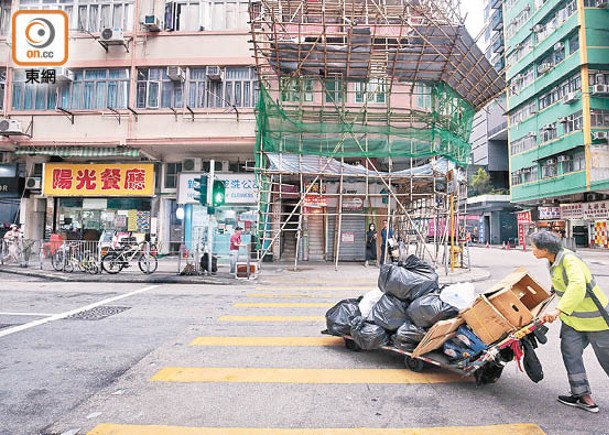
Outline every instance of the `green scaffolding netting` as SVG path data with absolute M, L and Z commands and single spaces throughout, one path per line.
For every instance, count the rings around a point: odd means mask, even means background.
M 374 158 L 401 157 L 424 158 L 434 156 L 443 156 L 461 165 L 466 165 L 471 150 L 468 142 L 475 110 L 470 104 L 445 83 L 436 83 L 431 86 L 431 106 L 425 110 L 405 109 L 395 109 L 380 111 L 376 108 L 364 109 L 333 107 L 288 107 L 273 99 L 265 87 L 261 86 L 259 103 L 257 109 L 257 144 L 258 170 L 264 170 L 264 165 L 260 158 L 260 153 L 282 153 L 353 158 L 363 157 Z

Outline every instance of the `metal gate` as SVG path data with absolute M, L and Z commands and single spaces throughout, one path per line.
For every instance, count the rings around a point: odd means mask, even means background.
M 341 232 L 338 236 L 340 243 L 339 261 L 365 261 L 366 230 L 365 225 L 365 216 L 357 215 L 352 215 L 343 213 L 342 217 Z M 337 237 L 336 233 L 338 225 L 338 216 L 335 217 L 336 209 L 330 209 L 328 220 L 328 232 L 327 243 L 328 249 L 327 260 L 334 260 L 335 244 Z
M 308 255 L 307 259 L 311 261 L 322 261 L 326 259 L 325 253 L 324 214 L 308 214 L 306 217 L 306 234 L 308 242 Z

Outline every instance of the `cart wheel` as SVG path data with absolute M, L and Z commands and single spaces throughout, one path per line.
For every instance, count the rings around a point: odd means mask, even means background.
M 346 348 L 352 351 L 360 351 L 361 349 L 357 343 L 354 340 L 345 338 L 345 344 Z
M 425 369 L 425 365 L 424 361 L 410 357 L 411 356 L 405 356 L 404 361 L 405 366 L 410 370 L 414 372 L 421 372 Z

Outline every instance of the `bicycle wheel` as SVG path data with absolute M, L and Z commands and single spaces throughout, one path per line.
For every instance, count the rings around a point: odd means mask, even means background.
M 150 274 L 156 271 L 158 267 L 158 261 L 156 257 L 150 256 L 142 255 L 138 261 L 138 265 L 141 271 L 146 274 Z
M 59 250 L 55 252 L 51 258 L 51 262 L 54 269 L 58 271 L 62 271 L 64 267 L 64 258 L 65 260 L 64 252 L 60 250 Z
M 71 259 L 65 263 L 63 270 L 64 272 L 71 273 L 74 271 L 75 267 L 74 266 L 74 262 L 77 260 Z
M 109 252 L 102 258 L 101 265 L 103 270 L 110 274 L 117 274 L 123 269 L 124 263 L 120 257 L 120 255 L 114 252 Z
M 84 270 L 91 274 L 96 274 L 100 272 L 100 267 L 93 257 L 90 253 L 86 253 L 84 258 L 83 261 Z

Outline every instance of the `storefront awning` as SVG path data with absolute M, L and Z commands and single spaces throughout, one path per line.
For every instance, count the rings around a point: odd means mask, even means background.
M 140 156 L 140 149 L 125 147 L 104 147 L 82 146 L 44 146 L 42 147 L 18 147 L 14 153 L 18 155 L 46 155 L 62 157 L 132 157 L 136 158 Z

